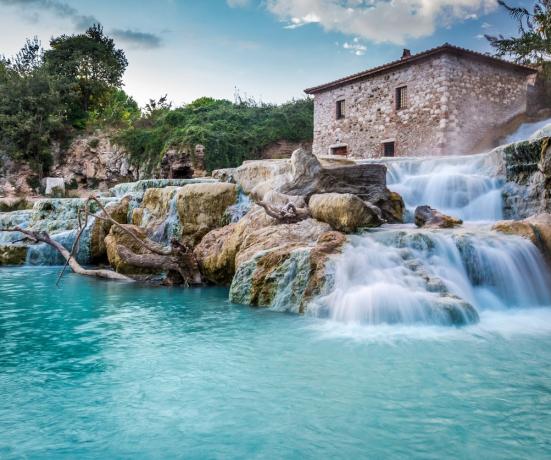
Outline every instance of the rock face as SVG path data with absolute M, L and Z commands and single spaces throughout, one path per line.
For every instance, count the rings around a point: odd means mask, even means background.
M 22 265 L 25 263 L 28 249 L 28 247 L 23 245 L 0 245 L 0 266 L 5 265 Z
M 91 263 L 98 263 L 106 261 L 107 257 L 107 247 L 104 239 L 109 235 L 112 224 L 106 220 L 96 219 L 93 224 L 91 230 L 90 241 Z M 120 202 L 114 203 L 110 203 L 105 206 L 111 217 L 117 222 L 121 224 L 126 224 L 129 210 L 130 198 L 125 196 Z M 99 214 L 102 216 L 103 212 Z
M 415 209 L 415 222 L 416 226 L 426 228 L 453 228 L 462 225 L 463 221 L 454 217 L 446 215 L 429 206 L 423 205 L 425 206 L 420 206 Z
M 268 227 L 252 233 L 246 239 L 236 258 L 236 273 L 230 289 L 230 298 L 233 302 L 259 306 L 269 306 L 276 311 L 288 311 L 296 313 L 303 313 L 310 299 L 330 288 L 330 278 L 328 274 L 327 265 L 331 255 L 339 253 L 346 239 L 341 233 L 328 231 L 328 227 L 313 220 L 308 220 L 296 224 Z M 297 235 L 306 230 L 307 237 Z M 272 240 L 278 240 L 280 244 L 274 244 Z
M 531 217 L 521 221 L 513 221 L 513 220 L 497 222 L 493 227 L 493 229 L 502 233 L 521 236 L 530 240 L 538 247 L 548 261 L 551 262 L 551 214 L 547 213 L 543 213 Z
M 131 165 L 124 150 L 111 142 L 109 132 L 98 132 L 91 135 L 83 135 L 74 139 L 66 151 L 62 154 L 58 154 L 55 162 L 56 164 L 52 170 L 52 175 L 64 180 L 67 188 L 98 189 L 105 191 L 110 187 L 120 182 L 126 182 L 138 179 L 138 170 Z
M 235 204 L 237 199 L 237 188 L 235 184 L 223 183 L 200 183 L 187 185 L 179 190 L 177 196 L 177 209 L 181 224 L 184 240 L 194 246 L 200 241 L 202 237 L 212 229 L 221 227 L 228 223 L 227 208 L 231 205 Z
M 130 275 L 149 275 L 157 273 L 155 270 L 146 269 L 131 265 L 125 262 L 125 258 L 121 254 L 121 247 L 126 249 L 135 254 L 149 254 L 149 252 L 133 238 L 116 226 L 112 226 L 110 230 L 109 235 L 105 238 L 105 242 L 109 264 L 119 273 Z M 146 234 L 144 230 L 136 226 L 124 223 L 123 227 L 132 232 L 138 239 L 142 241 L 146 239 Z M 162 247 L 158 245 L 159 249 Z
M 506 178 L 508 182 L 504 189 L 505 216 L 513 218 L 525 218 L 532 215 L 551 211 L 551 145 L 549 136 L 539 139 L 511 144 L 503 150 L 504 159 L 506 166 Z
M 309 207 L 312 217 L 322 222 L 328 223 L 334 229 L 346 233 L 354 233 L 363 227 L 375 227 L 380 226 L 383 222 L 376 208 L 367 204 L 355 195 L 350 194 L 330 193 L 318 194 L 310 196 Z
M 245 193 L 251 193 L 255 196 L 262 196 L 271 189 L 289 196 L 302 196 L 307 202 L 312 195 L 329 193 L 352 194 L 380 208 L 384 219 L 392 224 L 402 222 L 404 206 L 400 196 L 389 191 L 386 186 L 386 166 L 379 164 L 359 164 L 347 162 L 335 162 L 325 166 L 310 152 L 300 149 L 294 152 L 290 161 L 279 160 L 246 162 L 239 168 L 215 171 L 214 175 L 221 180 L 233 181 L 239 185 Z
M 181 179 L 204 176 L 206 173 L 203 161 L 204 159 L 204 146 L 200 145 L 197 145 L 192 153 L 188 151 L 184 151 L 173 149 L 168 150 L 164 155 L 161 161 L 158 176 L 161 178 L 176 179 Z

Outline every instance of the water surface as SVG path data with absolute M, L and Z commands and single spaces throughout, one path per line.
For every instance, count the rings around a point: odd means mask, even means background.
M 0 268 L 0 459 L 15 458 L 268 458 L 547 458 L 551 457 L 551 309 L 543 308 L 483 311 L 478 325 L 460 329 L 446 327 L 349 325 L 228 304 L 226 290 L 213 288 L 189 290 L 142 287 L 67 275 L 58 290 L 54 286 L 58 268 Z

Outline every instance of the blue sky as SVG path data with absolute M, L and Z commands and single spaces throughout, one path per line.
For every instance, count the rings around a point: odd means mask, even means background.
M 416 52 L 447 42 L 480 51 L 489 51 L 488 44 L 481 34 L 516 33 L 516 26 L 494 0 L 150 0 L 66 0 L 0 0 L 0 53 L 11 56 L 20 48 L 26 37 L 38 36 L 46 46 L 49 38 L 62 33 L 75 33 L 94 20 L 100 21 L 106 30 L 126 52 L 129 64 L 125 79 L 125 89 L 141 104 L 166 93 L 175 104 L 182 104 L 203 96 L 233 99 L 236 86 L 241 93 L 266 102 L 280 102 L 303 96 L 303 89 L 397 59 L 405 46 Z M 512 0 L 510 4 L 533 5 L 531 0 Z

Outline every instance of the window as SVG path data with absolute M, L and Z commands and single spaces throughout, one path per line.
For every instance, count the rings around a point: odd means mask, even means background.
M 340 100 L 336 102 L 336 119 L 341 119 L 345 117 L 345 100 Z
M 335 155 L 346 156 L 348 153 L 347 146 L 340 146 L 336 147 L 332 147 L 331 150 L 331 155 Z
M 403 109 L 407 107 L 407 86 L 403 86 L 396 89 L 396 109 L 399 110 Z
M 387 142 L 383 144 L 383 153 L 385 157 L 394 157 L 395 155 L 395 142 Z

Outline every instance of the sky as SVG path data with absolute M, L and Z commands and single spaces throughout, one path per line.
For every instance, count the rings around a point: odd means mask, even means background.
M 517 27 L 495 0 L 93 0 L 0 0 L 0 53 L 9 56 L 15 54 L 27 38 L 37 36 L 46 48 L 51 37 L 82 32 L 93 22 L 100 22 L 106 31 L 126 53 L 129 63 L 124 79 L 126 91 L 142 105 L 165 94 L 177 106 L 204 96 L 233 100 L 237 90 L 242 97 L 252 97 L 259 101 L 279 103 L 304 96 L 304 89 L 398 59 L 404 47 L 416 52 L 448 43 L 484 52 L 491 51 L 483 34 L 516 34 Z M 533 0 L 510 0 L 511 5 L 533 6 Z

